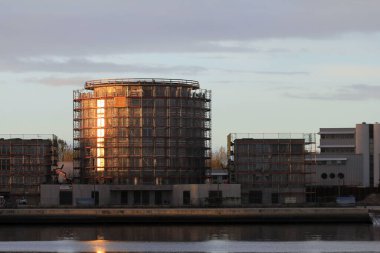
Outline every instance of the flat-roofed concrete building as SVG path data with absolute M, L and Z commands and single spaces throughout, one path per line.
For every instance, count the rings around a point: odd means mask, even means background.
M 322 186 L 336 186 L 365 187 L 370 188 L 379 186 L 380 159 L 380 123 L 370 124 L 363 123 L 357 124 L 355 128 L 320 128 L 319 134 L 320 136 L 320 153 L 316 156 L 317 168 L 315 175 L 315 184 Z
M 96 206 L 101 207 L 211 207 L 219 206 L 228 207 L 233 207 L 240 206 L 241 202 L 240 195 L 240 184 L 190 184 L 168 185 L 130 185 L 98 184 L 94 185 L 88 184 L 76 184 L 68 185 L 47 184 L 41 186 L 41 207 L 92 207 Z

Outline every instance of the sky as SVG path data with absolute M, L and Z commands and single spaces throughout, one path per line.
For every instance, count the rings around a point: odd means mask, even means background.
M 379 13 L 380 1 L 376 0 L 207 0 L 101 0 L 0 0 L 0 134 L 55 134 L 68 142 L 72 142 L 72 90 L 82 89 L 86 80 L 106 78 L 180 78 L 200 81 L 201 88 L 212 90 L 212 143 L 214 149 L 226 145 L 227 133 L 301 133 L 316 132 L 323 127 L 352 127 L 357 123 L 366 122 L 371 123 L 380 121 L 380 18 Z

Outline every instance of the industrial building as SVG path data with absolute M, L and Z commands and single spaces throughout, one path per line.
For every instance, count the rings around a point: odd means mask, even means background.
M 17 205 L 38 205 L 40 198 L 40 185 L 51 181 L 51 177 L 57 164 L 58 155 L 57 152 L 57 137 L 54 135 L 16 135 L 0 135 L 0 142 L 0 205 L 14 206 Z
M 150 185 L 198 184 L 205 182 L 205 172 L 209 167 L 211 151 L 211 91 L 201 89 L 197 81 L 177 79 L 104 79 L 85 82 L 85 89 L 74 91 L 74 177 L 74 182 L 89 184 Z
M 370 124 L 363 123 L 357 124 L 355 128 L 320 128 L 319 134 L 320 136 L 320 153 L 316 156 L 317 168 L 314 181 L 317 186 L 341 186 L 350 187 L 373 188 L 379 187 L 380 157 L 380 123 Z
M 229 153 L 229 166 L 231 182 L 241 184 L 241 196 L 243 205 L 254 205 L 295 204 L 304 203 L 309 192 L 306 191 L 306 185 L 312 183 L 307 181 L 313 178 L 308 175 L 314 173 L 315 164 L 305 159 L 314 155 L 316 151 L 315 134 L 229 134 L 227 138 L 227 150 Z

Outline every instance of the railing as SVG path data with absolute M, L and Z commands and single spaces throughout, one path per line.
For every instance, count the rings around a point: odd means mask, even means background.
M 196 89 L 200 88 L 199 87 L 199 81 L 180 79 L 174 79 L 152 78 L 126 78 L 124 79 L 102 79 L 96 80 L 86 81 L 85 86 L 86 89 L 92 89 L 96 86 L 100 86 L 112 84 L 120 85 L 131 84 L 139 84 L 160 85 L 166 85 L 170 84 L 177 85 L 184 85 L 191 86 Z

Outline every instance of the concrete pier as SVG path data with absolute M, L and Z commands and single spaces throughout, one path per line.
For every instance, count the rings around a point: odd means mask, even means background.
M 4 209 L 0 210 L 0 223 L 95 223 L 99 222 L 120 223 L 155 223 L 159 222 L 166 223 L 289 223 L 326 222 L 330 223 L 335 222 L 354 223 L 358 222 L 365 223 L 370 223 L 370 219 L 368 213 L 369 209 L 374 209 L 380 211 L 380 207 L 376 208 L 353 207 L 351 208 L 206 208 L 183 208 L 151 209 L 147 208 L 141 209 L 124 209 L 120 208 L 110 209 Z

